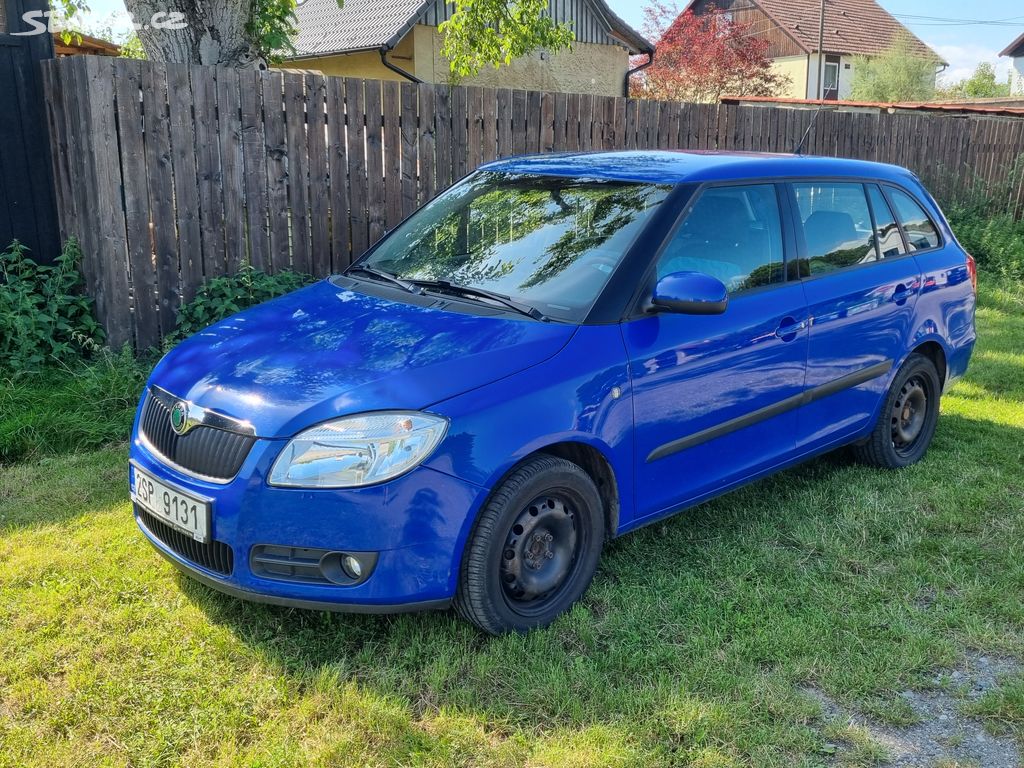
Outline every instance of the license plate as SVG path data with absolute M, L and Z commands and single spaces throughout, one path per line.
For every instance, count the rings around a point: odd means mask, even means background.
M 209 540 L 210 518 L 210 503 L 162 482 L 133 465 L 131 475 L 131 498 L 143 508 L 169 525 L 185 533 L 201 543 L 205 543 Z

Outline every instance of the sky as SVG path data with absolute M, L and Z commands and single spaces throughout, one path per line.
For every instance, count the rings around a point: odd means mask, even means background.
M 941 55 L 951 65 L 942 79 L 951 82 L 968 77 L 980 62 L 987 61 L 996 66 L 1002 80 L 1010 68 L 1010 59 L 998 57 L 999 52 L 1024 31 L 1024 5 L 1018 0 L 913 0 L 880 0 L 881 5 L 893 15 L 922 16 L 943 19 L 942 21 L 900 18 L 903 23 Z M 123 0 L 89 0 L 92 10 L 90 27 L 108 27 L 117 31 L 126 29 Z M 643 0 L 606 0 L 617 14 L 639 30 L 643 25 Z M 1000 24 L 964 23 L 968 21 L 976 22 L 999 21 Z M 678 5 L 684 8 L 686 0 L 679 0 Z

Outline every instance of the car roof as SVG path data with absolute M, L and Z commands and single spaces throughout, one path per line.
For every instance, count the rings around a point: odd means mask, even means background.
M 897 182 L 905 181 L 913 175 L 903 167 L 866 161 L 802 155 L 702 150 L 606 151 L 517 156 L 480 165 L 481 170 L 583 178 L 591 178 L 666 184 L 695 183 L 749 179 L 783 179 L 791 177 L 847 177 L 886 180 Z

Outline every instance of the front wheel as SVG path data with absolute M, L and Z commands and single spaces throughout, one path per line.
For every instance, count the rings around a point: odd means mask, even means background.
M 938 418 L 941 387 L 938 374 L 932 361 L 923 355 L 915 353 L 910 355 L 898 372 L 891 385 L 875 428 L 867 441 L 853 447 L 855 457 L 863 463 L 884 468 L 901 468 L 917 462 L 924 456 L 933 438 Z
M 516 633 L 548 625 L 582 596 L 594 575 L 604 540 L 604 515 L 600 495 L 591 477 L 579 466 L 559 457 L 539 455 L 518 466 L 497 488 L 481 512 L 465 549 L 454 606 L 460 615 L 490 634 Z

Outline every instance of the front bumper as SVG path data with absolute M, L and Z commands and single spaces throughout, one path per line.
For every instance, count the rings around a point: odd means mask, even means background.
M 487 495 L 481 488 L 425 466 L 387 483 L 360 489 L 328 490 L 287 489 L 268 486 L 264 480 L 284 441 L 258 439 L 234 480 L 224 484 L 205 481 L 164 464 L 135 435 L 129 451 L 133 465 L 186 492 L 212 500 L 211 539 L 231 548 L 230 572 L 221 574 L 189 558 L 186 547 L 176 547 L 147 524 L 147 516 L 136 510 L 136 521 L 153 546 L 180 570 L 214 589 L 248 600 L 309 609 L 380 613 L 445 608 L 454 595 L 463 546 L 477 511 Z M 257 575 L 250 565 L 251 551 L 259 545 L 378 553 L 376 565 L 365 581 L 349 585 L 314 583 Z

